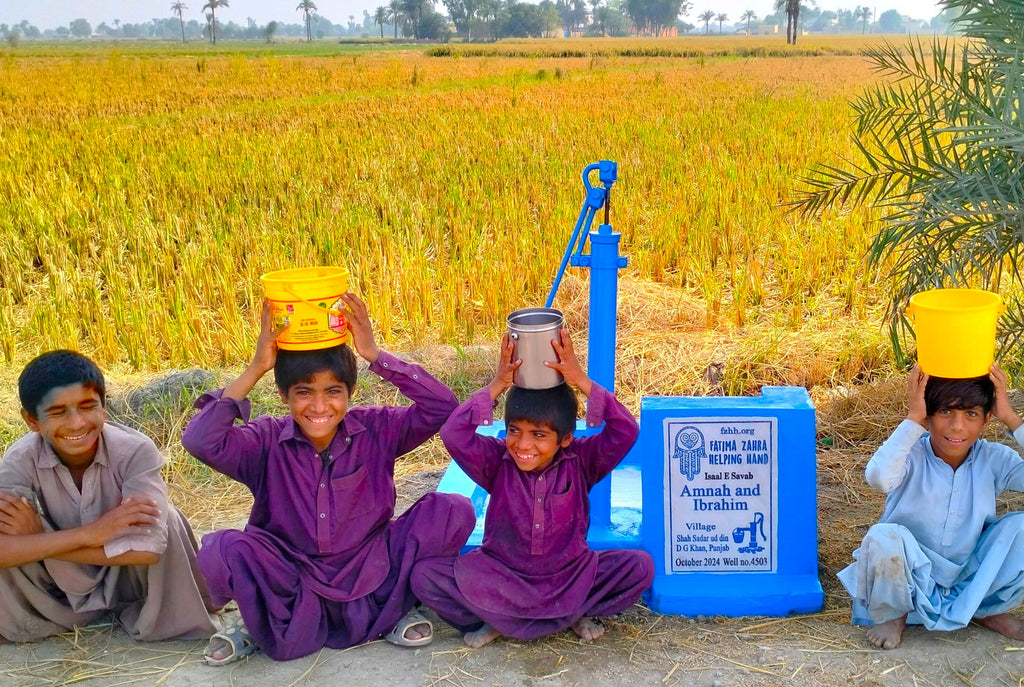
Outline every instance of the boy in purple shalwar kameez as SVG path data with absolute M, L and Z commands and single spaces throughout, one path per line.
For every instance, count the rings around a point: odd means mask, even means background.
M 498 372 L 493 382 L 458 407 L 441 431 L 442 439 L 455 460 L 490 496 L 481 548 L 461 556 L 423 560 L 413 568 L 412 585 L 417 598 L 462 632 L 467 645 L 477 648 L 503 635 L 521 640 L 535 639 L 569 628 L 586 641 L 602 636 L 604 628 L 589 618 L 618 614 L 633 605 L 653 580 L 653 558 L 644 551 L 615 550 L 596 552 L 589 549 L 586 539 L 589 522 L 589 490 L 624 458 L 639 434 L 636 420 L 607 390 L 590 380 L 579 366 L 568 333 L 563 330 L 560 342 L 552 342 L 561 363 L 548 363 L 589 398 L 588 427 L 605 426 L 596 436 L 573 439 L 577 408 L 576 396 L 568 384 L 542 390 L 512 389 L 506 401 L 506 440 L 478 435 L 475 428 L 492 423 L 494 402 L 510 386 L 521 361 L 511 362 L 513 347 L 507 336 L 503 339 Z
M 221 530 L 204 537 L 198 559 L 215 603 L 237 602 L 243 623 L 213 637 L 206 662 L 220 666 L 252 651 L 253 642 L 275 660 L 297 659 L 325 647 L 340 649 L 387 636 L 394 644 L 423 645 L 432 639 L 431 625 L 417 612 L 408 579 L 414 563 L 423 558 L 456 554 L 475 525 L 472 506 L 464 496 L 428 493 L 392 522 L 395 505 L 394 465 L 396 457 L 414 449 L 435 434 L 457 403 L 452 392 L 422 369 L 378 349 L 364 303 L 351 293 L 343 296 L 355 350 L 370 363 L 369 369 L 392 383 L 414 403 L 407 407 L 347 406 L 356 380 L 356 360 L 347 346 L 311 351 L 278 351 L 268 305 L 264 306 L 260 335 L 252 364 L 225 390 L 203 395 L 195 404 L 202 410 L 191 420 L 181 440 L 187 450 L 209 466 L 249 486 L 255 502 L 245 531 Z M 292 415 L 280 418 L 264 416 L 236 427 L 235 419 L 248 419 L 250 389 L 270 369 Z

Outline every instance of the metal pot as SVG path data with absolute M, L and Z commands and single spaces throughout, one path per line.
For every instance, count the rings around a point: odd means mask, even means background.
M 515 345 L 513 360 L 520 358 L 523 362 L 516 372 L 513 382 L 515 386 L 531 389 L 542 389 L 554 387 L 565 382 L 561 373 L 544 365 L 544 361 L 553 362 L 561 362 L 550 342 L 559 340 L 564 321 L 562 311 L 550 308 L 525 308 L 511 313 L 507 318 L 509 336 Z

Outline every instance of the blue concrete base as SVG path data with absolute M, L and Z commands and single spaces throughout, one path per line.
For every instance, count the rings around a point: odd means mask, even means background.
M 593 550 L 624 549 L 641 549 L 642 493 L 642 481 L 635 447 L 610 476 L 594 487 L 592 491 L 591 525 L 588 535 L 588 543 Z M 457 464 L 451 462 L 437 488 L 439 492 L 461 494 L 469 498 L 473 504 L 477 517 L 476 525 L 466 544 L 462 549 L 463 553 L 479 547 L 482 542 L 484 523 L 489 497 L 486 491 L 474 483 Z M 478 428 L 478 433 L 488 436 L 504 438 L 504 422 L 496 422 L 492 425 Z M 607 491 L 610 486 L 610 509 L 596 502 L 602 490 Z M 581 420 L 577 425 L 576 436 L 584 436 L 595 433 L 595 429 L 586 427 Z
M 759 397 L 643 397 L 641 404 L 641 434 L 638 442 L 643 457 L 644 507 L 643 548 L 653 555 L 656 570 L 648 607 L 660 613 L 688 615 L 779 616 L 820 610 L 825 597 L 818 576 L 815 431 L 814 405 L 802 387 L 764 387 Z
M 823 590 L 817 575 L 767 575 L 763 573 L 685 573 L 679 577 L 685 579 L 685 591 L 681 585 L 672 588 L 656 585 L 649 591 L 648 606 L 662 614 L 690 616 L 785 616 L 797 613 L 812 613 L 820 610 L 823 603 Z

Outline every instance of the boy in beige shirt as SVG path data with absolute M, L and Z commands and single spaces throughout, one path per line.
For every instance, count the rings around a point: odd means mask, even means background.
M 110 612 L 135 639 L 148 640 L 208 636 L 218 628 L 196 562 L 196 543 L 186 518 L 167 501 L 167 489 L 160 473 L 163 457 L 151 440 L 137 431 L 105 420 L 105 379 L 96 365 L 83 355 L 64 350 L 45 353 L 27 364 L 18 381 L 23 418 L 31 431 L 11 445 L 0 462 L 0 641 L 27 642 L 88 624 Z

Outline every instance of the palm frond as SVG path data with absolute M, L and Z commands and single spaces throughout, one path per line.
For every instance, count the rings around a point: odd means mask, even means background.
M 981 286 L 1009 294 L 1017 305 L 1016 315 L 1006 319 L 1024 329 L 1024 284 L 1020 270 L 1024 244 L 1024 0 L 945 0 L 944 7 L 957 15 L 956 24 L 967 40 L 933 39 L 929 42 L 910 40 L 903 46 L 886 43 L 865 52 L 873 68 L 885 81 L 853 98 L 855 159 L 817 165 L 801 180 L 800 193 L 786 204 L 807 216 L 839 204 L 869 205 L 881 211 L 880 227 L 866 257 L 874 269 L 886 269 L 890 287 L 889 321 L 894 349 L 901 358 L 910 329 L 902 314 L 909 296 L 923 289 L 944 286 Z M 1004 350 L 1017 357 L 1024 348 L 1024 335 L 1003 328 Z

